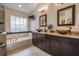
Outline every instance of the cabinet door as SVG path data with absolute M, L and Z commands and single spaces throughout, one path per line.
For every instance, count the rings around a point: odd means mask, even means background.
M 79 45 L 75 44 L 75 41 L 73 41 L 77 39 L 65 37 L 61 37 L 62 44 L 61 42 L 62 50 L 63 53 L 61 54 L 64 56 L 72 56 L 79 55 L 77 53 L 77 49 L 78 47 L 77 46 Z
M 77 47 L 77 54 L 79 57 L 79 44 Z
M 42 39 L 41 34 L 37 33 L 33 33 L 33 35 L 32 39 L 33 37 L 32 41 L 33 45 L 34 45 L 40 48 L 41 46 L 41 37 Z
M 63 56 L 74 56 L 78 55 L 77 52 L 77 46 L 72 44 L 66 43 L 62 43 L 62 46 Z
M 61 50 L 60 46 L 61 48 L 60 42 L 56 41 L 53 41 L 52 44 L 53 45 L 52 48 L 53 50 L 52 51 L 53 55 L 58 56 L 62 55 L 61 54 Z
M 41 48 L 43 48 L 43 44 L 44 34 L 39 34 L 37 37 L 38 44 L 39 48 L 43 49 Z
M 40 48 L 41 48 L 41 41 L 42 35 L 38 33 L 36 35 L 36 46 Z
M 37 46 L 36 45 L 36 33 L 32 33 L 32 41 L 33 45 Z
M 47 52 L 50 52 L 50 46 L 49 48 L 50 44 L 50 41 L 49 43 L 50 37 L 50 35 L 45 35 L 43 39 L 42 40 L 42 49 Z
M 61 45 L 60 41 L 56 40 L 59 39 L 60 39 L 60 38 L 56 36 L 52 36 L 51 41 L 51 54 L 55 56 L 60 56 L 62 51 L 61 50 Z

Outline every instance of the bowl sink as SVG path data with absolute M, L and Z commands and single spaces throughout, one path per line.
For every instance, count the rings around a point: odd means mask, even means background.
M 41 29 L 36 29 L 36 31 L 40 32 L 44 30 Z
M 70 29 L 66 27 L 67 28 L 63 27 L 61 28 L 57 28 L 56 31 L 60 34 L 65 34 L 69 33 Z

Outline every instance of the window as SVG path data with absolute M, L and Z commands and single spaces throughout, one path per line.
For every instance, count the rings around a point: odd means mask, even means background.
M 18 32 L 27 31 L 27 18 L 24 18 L 15 16 L 11 16 L 11 32 Z

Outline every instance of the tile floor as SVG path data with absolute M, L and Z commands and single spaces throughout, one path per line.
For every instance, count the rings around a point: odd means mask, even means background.
M 7 55 L 10 56 L 52 56 L 38 48 L 34 46 L 30 46 L 30 47 L 23 49 L 21 49 L 21 50 L 14 53 Z

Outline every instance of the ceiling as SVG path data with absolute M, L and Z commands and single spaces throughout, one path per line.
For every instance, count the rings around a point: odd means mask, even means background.
M 0 5 L 3 5 L 5 7 L 16 10 L 27 13 L 29 13 L 36 8 L 39 4 L 40 3 L 3 3 Z M 22 5 L 22 7 L 18 7 L 18 5 Z

